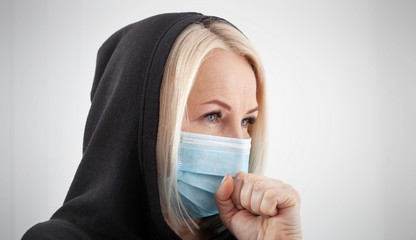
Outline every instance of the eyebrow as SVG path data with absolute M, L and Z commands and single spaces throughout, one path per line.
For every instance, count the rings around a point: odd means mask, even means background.
M 226 103 L 219 100 L 212 100 L 208 101 L 201 104 L 216 104 L 228 110 L 229 111 L 231 110 L 231 106 L 227 104 Z M 259 106 L 257 106 L 251 110 L 250 110 L 245 114 L 249 114 L 255 112 L 259 110 Z
M 249 114 L 255 112 L 259 110 L 259 106 L 258 106 L 253 109 L 247 112 L 246 114 Z
M 217 100 L 212 100 L 202 103 L 205 104 L 216 104 L 222 107 L 227 109 L 229 111 L 231 110 L 231 106 L 227 104 L 224 102 Z

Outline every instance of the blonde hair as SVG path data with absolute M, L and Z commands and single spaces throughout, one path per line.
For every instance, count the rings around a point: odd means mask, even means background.
M 177 37 L 168 57 L 165 67 L 160 93 L 160 110 L 156 153 L 157 157 L 158 177 L 158 183 L 162 210 L 167 216 L 171 226 L 175 231 L 186 226 L 192 231 L 199 226 L 189 216 L 180 199 L 177 187 L 177 160 L 182 122 L 186 107 L 187 100 L 194 83 L 198 70 L 202 63 L 212 51 L 220 49 L 232 51 L 244 57 L 251 65 L 256 77 L 257 87 L 256 94 L 259 107 L 258 116 L 254 125 L 249 126 L 249 132 L 252 139 L 249 168 L 249 172 L 262 174 L 266 150 L 266 132 L 265 99 L 264 71 L 259 57 L 250 41 L 237 29 L 228 23 L 217 19 L 207 19 L 201 22 L 191 24 Z M 221 232 L 222 228 L 216 230 Z M 218 217 L 217 222 L 221 223 Z M 192 226 L 187 223 L 191 222 Z

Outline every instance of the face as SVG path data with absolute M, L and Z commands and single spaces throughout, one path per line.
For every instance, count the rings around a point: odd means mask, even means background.
M 204 61 L 199 70 L 192 90 L 189 96 L 185 113 L 182 124 L 182 131 L 211 135 L 235 138 L 250 138 L 249 130 L 249 125 L 253 125 L 258 113 L 258 105 L 256 97 L 256 80 L 255 75 L 248 61 L 243 57 L 238 55 L 231 51 L 221 50 L 217 50 Z

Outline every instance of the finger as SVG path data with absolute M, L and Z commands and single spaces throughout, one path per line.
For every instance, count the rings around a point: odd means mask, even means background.
M 277 193 L 276 189 L 269 189 L 265 191 L 264 190 L 262 200 L 260 206 L 260 212 L 264 215 L 272 216 L 276 216 L 278 212 L 277 209 Z
M 256 181 L 253 185 L 251 197 L 251 211 L 259 215 L 262 215 L 262 213 L 260 210 L 261 203 L 264 195 L 265 183 L 262 181 Z
M 240 202 L 243 208 L 251 212 L 253 212 L 251 206 L 251 202 L 252 194 L 253 184 L 255 181 L 255 175 L 251 174 L 245 174 L 242 181 L 243 183 L 241 187 L 240 196 Z
M 279 209 L 283 209 L 291 207 L 296 206 L 296 197 L 291 190 L 292 189 L 285 188 L 275 189 L 277 188 L 272 188 L 265 191 L 264 190 L 263 198 L 260 207 L 260 212 L 265 215 L 274 216 L 278 215 L 277 214 Z
M 219 211 L 219 215 L 222 221 L 227 228 L 230 226 L 230 222 L 232 218 L 238 211 L 238 210 L 235 205 L 231 198 L 231 196 L 234 190 L 234 182 L 232 178 L 228 173 L 224 178 L 221 184 L 216 191 L 215 194 L 216 203 Z
M 238 172 L 234 177 L 234 190 L 231 196 L 232 200 L 238 209 L 238 210 L 242 210 L 243 208 L 240 201 L 241 191 L 243 183 L 243 179 L 244 177 L 247 173 L 240 171 L 242 172 Z

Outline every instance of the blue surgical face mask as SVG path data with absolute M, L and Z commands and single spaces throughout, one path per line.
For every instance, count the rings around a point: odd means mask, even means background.
M 240 171 L 248 172 L 249 159 L 251 144 L 251 139 L 241 139 L 215 136 L 185 132 L 181 132 L 178 157 L 177 174 L 177 183 L 180 196 L 184 206 L 192 219 L 210 216 L 218 213 L 214 193 L 220 185 L 223 178 L 227 173 L 233 176 Z

